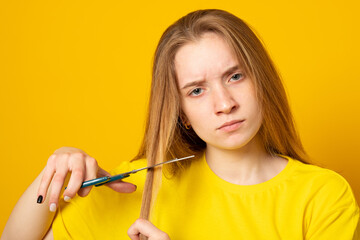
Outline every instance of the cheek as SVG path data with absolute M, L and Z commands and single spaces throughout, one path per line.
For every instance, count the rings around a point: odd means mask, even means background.
M 182 109 L 187 119 L 191 124 L 191 125 L 196 126 L 203 123 L 207 119 L 205 118 L 209 118 L 208 106 L 204 106 L 204 104 L 200 104 L 192 102 L 191 103 L 187 102 L 184 102 L 182 105 Z
M 197 114 L 195 113 L 198 113 L 194 110 L 195 109 L 185 105 L 183 108 L 183 111 L 185 115 L 188 122 L 192 125 L 196 124 L 196 122 L 198 118 Z
M 247 93 L 246 94 L 242 100 L 239 101 L 243 104 L 240 104 L 240 109 L 242 106 L 244 110 L 245 108 L 249 115 L 256 117 L 258 117 L 262 115 L 261 112 L 261 105 L 259 101 L 258 102 L 258 98 L 256 95 L 256 91 L 254 86 L 252 82 L 249 82 L 248 86 L 246 88 L 243 92 Z
M 257 101 L 253 101 L 252 106 L 251 113 L 250 111 L 249 115 L 254 124 L 253 127 L 259 129 L 261 127 L 263 120 L 262 111 L 261 113 L 261 108 L 258 103 Z

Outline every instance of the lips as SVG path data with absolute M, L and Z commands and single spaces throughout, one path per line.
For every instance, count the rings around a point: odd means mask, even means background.
M 231 131 L 235 130 L 240 126 L 243 121 L 244 123 L 244 120 L 234 120 L 227 122 L 222 125 L 218 128 L 217 128 L 218 130 Z

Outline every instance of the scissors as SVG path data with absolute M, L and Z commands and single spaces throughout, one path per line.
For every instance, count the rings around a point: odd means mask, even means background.
M 179 158 L 177 158 L 167 161 L 160 163 L 147 167 L 137 169 L 127 172 L 116 175 L 111 176 L 107 176 L 85 181 L 82 183 L 81 188 L 87 187 L 90 186 L 95 185 L 95 187 L 101 186 L 107 183 L 126 178 L 130 176 L 130 174 L 133 174 L 143 170 L 153 168 L 160 165 L 174 162 L 184 160 L 186 159 L 195 157 L 195 155 L 185 157 L 177 159 Z

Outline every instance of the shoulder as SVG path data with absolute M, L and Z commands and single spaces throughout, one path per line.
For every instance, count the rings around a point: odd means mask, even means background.
M 346 179 L 338 173 L 332 170 L 310 164 L 305 164 L 299 161 L 292 159 L 294 167 L 291 178 L 297 182 L 296 191 L 298 193 L 297 197 L 305 201 L 304 208 L 304 229 L 307 239 L 331 239 L 336 235 L 341 239 L 352 239 L 359 223 L 359 208 L 352 190 Z
M 348 182 L 343 176 L 336 172 L 332 170 L 311 164 L 303 163 L 297 160 L 292 159 L 294 166 L 294 176 L 306 179 L 306 181 L 311 182 L 314 186 L 324 187 L 328 186 L 337 190 L 348 188 L 350 187 Z
M 304 189 L 307 192 L 309 199 L 314 204 L 320 207 L 324 208 L 327 206 L 332 209 L 337 209 L 351 206 L 358 209 L 357 203 L 350 185 L 345 178 L 335 171 L 314 165 L 310 164 L 306 164 L 299 161 L 290 158 L 289 161 L 292 161 L 293 169 L 290 179 L 297 182 L 300 188 Z

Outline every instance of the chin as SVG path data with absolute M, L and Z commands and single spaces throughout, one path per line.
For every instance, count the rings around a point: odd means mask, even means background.
M 234 142 L 224 143 L 224 142 L 220 144 L 216 145 L 212 145 L 215 146 L 217 148 L 227 150 L 237 150 L 242 148 L 246 146 L 247 146 L 250 141 L 243 141 L 241 142 Z
M 218 144 L 211 144 L 210 142 L 210 145 L 214 146 L 217 148 L 227 150 L 238 150 L 242 148 L 247 147 L 251 145 L 256 144 L 256 135 L 257 137 L 256 133 L 255 136 L 249 135 L 251 136 L 239 136 L 231 138 L 229 138 L 217 143 Z
M 235 144 L 233 145 L 219 146 L 220 149 L 229 150 L 238 150 L 244 147 L 245 146 L 247 146 L 243 144 L 239 145 L 235 145 Z

